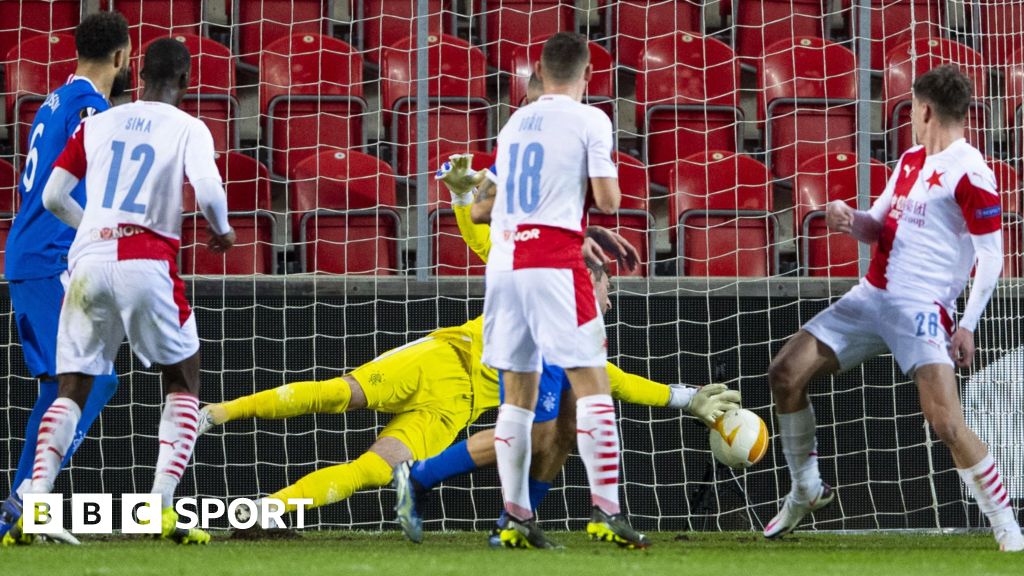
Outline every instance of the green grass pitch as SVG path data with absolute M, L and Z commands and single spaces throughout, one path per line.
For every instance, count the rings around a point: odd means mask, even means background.
M 551 533 L 552 537 L 567 547 L 564 551 L 490 550 L 483 533 L 427 533 L 421 546 L 406 542 L 397 532 L 374 533 L 335 531 L 306 533 L 291 540 L 237 541 L 220 534 L 208 547 L 179 547 L 166 542 L 123 538 L 84 540 L 81 547 L 43 545 L 0 549 L 0 565 L 13 574 L 95 576 L 120 575 L 253 576 L 276 575 L 312 576 L 317 574 L 402 576 L 451 575 L 484 576 L 501 572 L 525 576 L 574 575 L 772 576 L 885 575 L 971 576 L 995 574 L 1024 574 L 1024 554 L 999 553 L 990 534 L 947 535 L 876 533 L 845 535 L 799 533 L 772 543 L 753 533 L 656 533 L 649 551 L 629 551 L 586 540 L 582 533 Z

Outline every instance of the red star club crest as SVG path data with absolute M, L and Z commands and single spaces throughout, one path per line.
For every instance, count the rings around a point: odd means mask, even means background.
M 928 190 L 933 186 L 941 186 L 941 182 L 940 178 L 944 173 L 939 172 L 936 170 L 926 181 L 929 185 Z

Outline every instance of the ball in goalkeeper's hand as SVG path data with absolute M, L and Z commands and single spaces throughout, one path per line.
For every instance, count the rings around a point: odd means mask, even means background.
M 745 469 L 759 462 L 767 452 L 768 442 L 768 432 L 765 422 L 756 414 L 746 409 L 736 409 L 728 412 L 718 419 L 710 432 L 709 441 L 712 453 L 719 462 L 735 469 Z

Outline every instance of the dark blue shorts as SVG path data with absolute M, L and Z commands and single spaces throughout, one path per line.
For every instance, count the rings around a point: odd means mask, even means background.
M 545 361 L 541 376 L 537 403 L 534 410 L 535 414 L 534 423 L 541 423 L 553 420 L 559 415 L 561 397 L 564 391 L 571 389 L 570 383 L 563 369 L 556 366 L 548 365 Z M 500 400 L 504 402 L 504 384 L 503 373 L 499 370 Z
M 64 291 L 59 275 L 49 277 L 38 279 L 9 281 L 9 291 L 17 328 L 25 361 L 33 378 L 37 378 L 45 374 L 56 378 L 56 350 L 58 326 Z

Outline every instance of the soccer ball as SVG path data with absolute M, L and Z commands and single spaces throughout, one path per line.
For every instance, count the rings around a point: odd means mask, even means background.
M 745 469 L 759 462 L 767 452 L 768 442 L 768 433 L 765 422 L 756 414 L 746 409 L 731 410 L 717 420 L 715 426 L 711 429 L 709 441 L 712 452 L 718 461 L 734 469 Z

